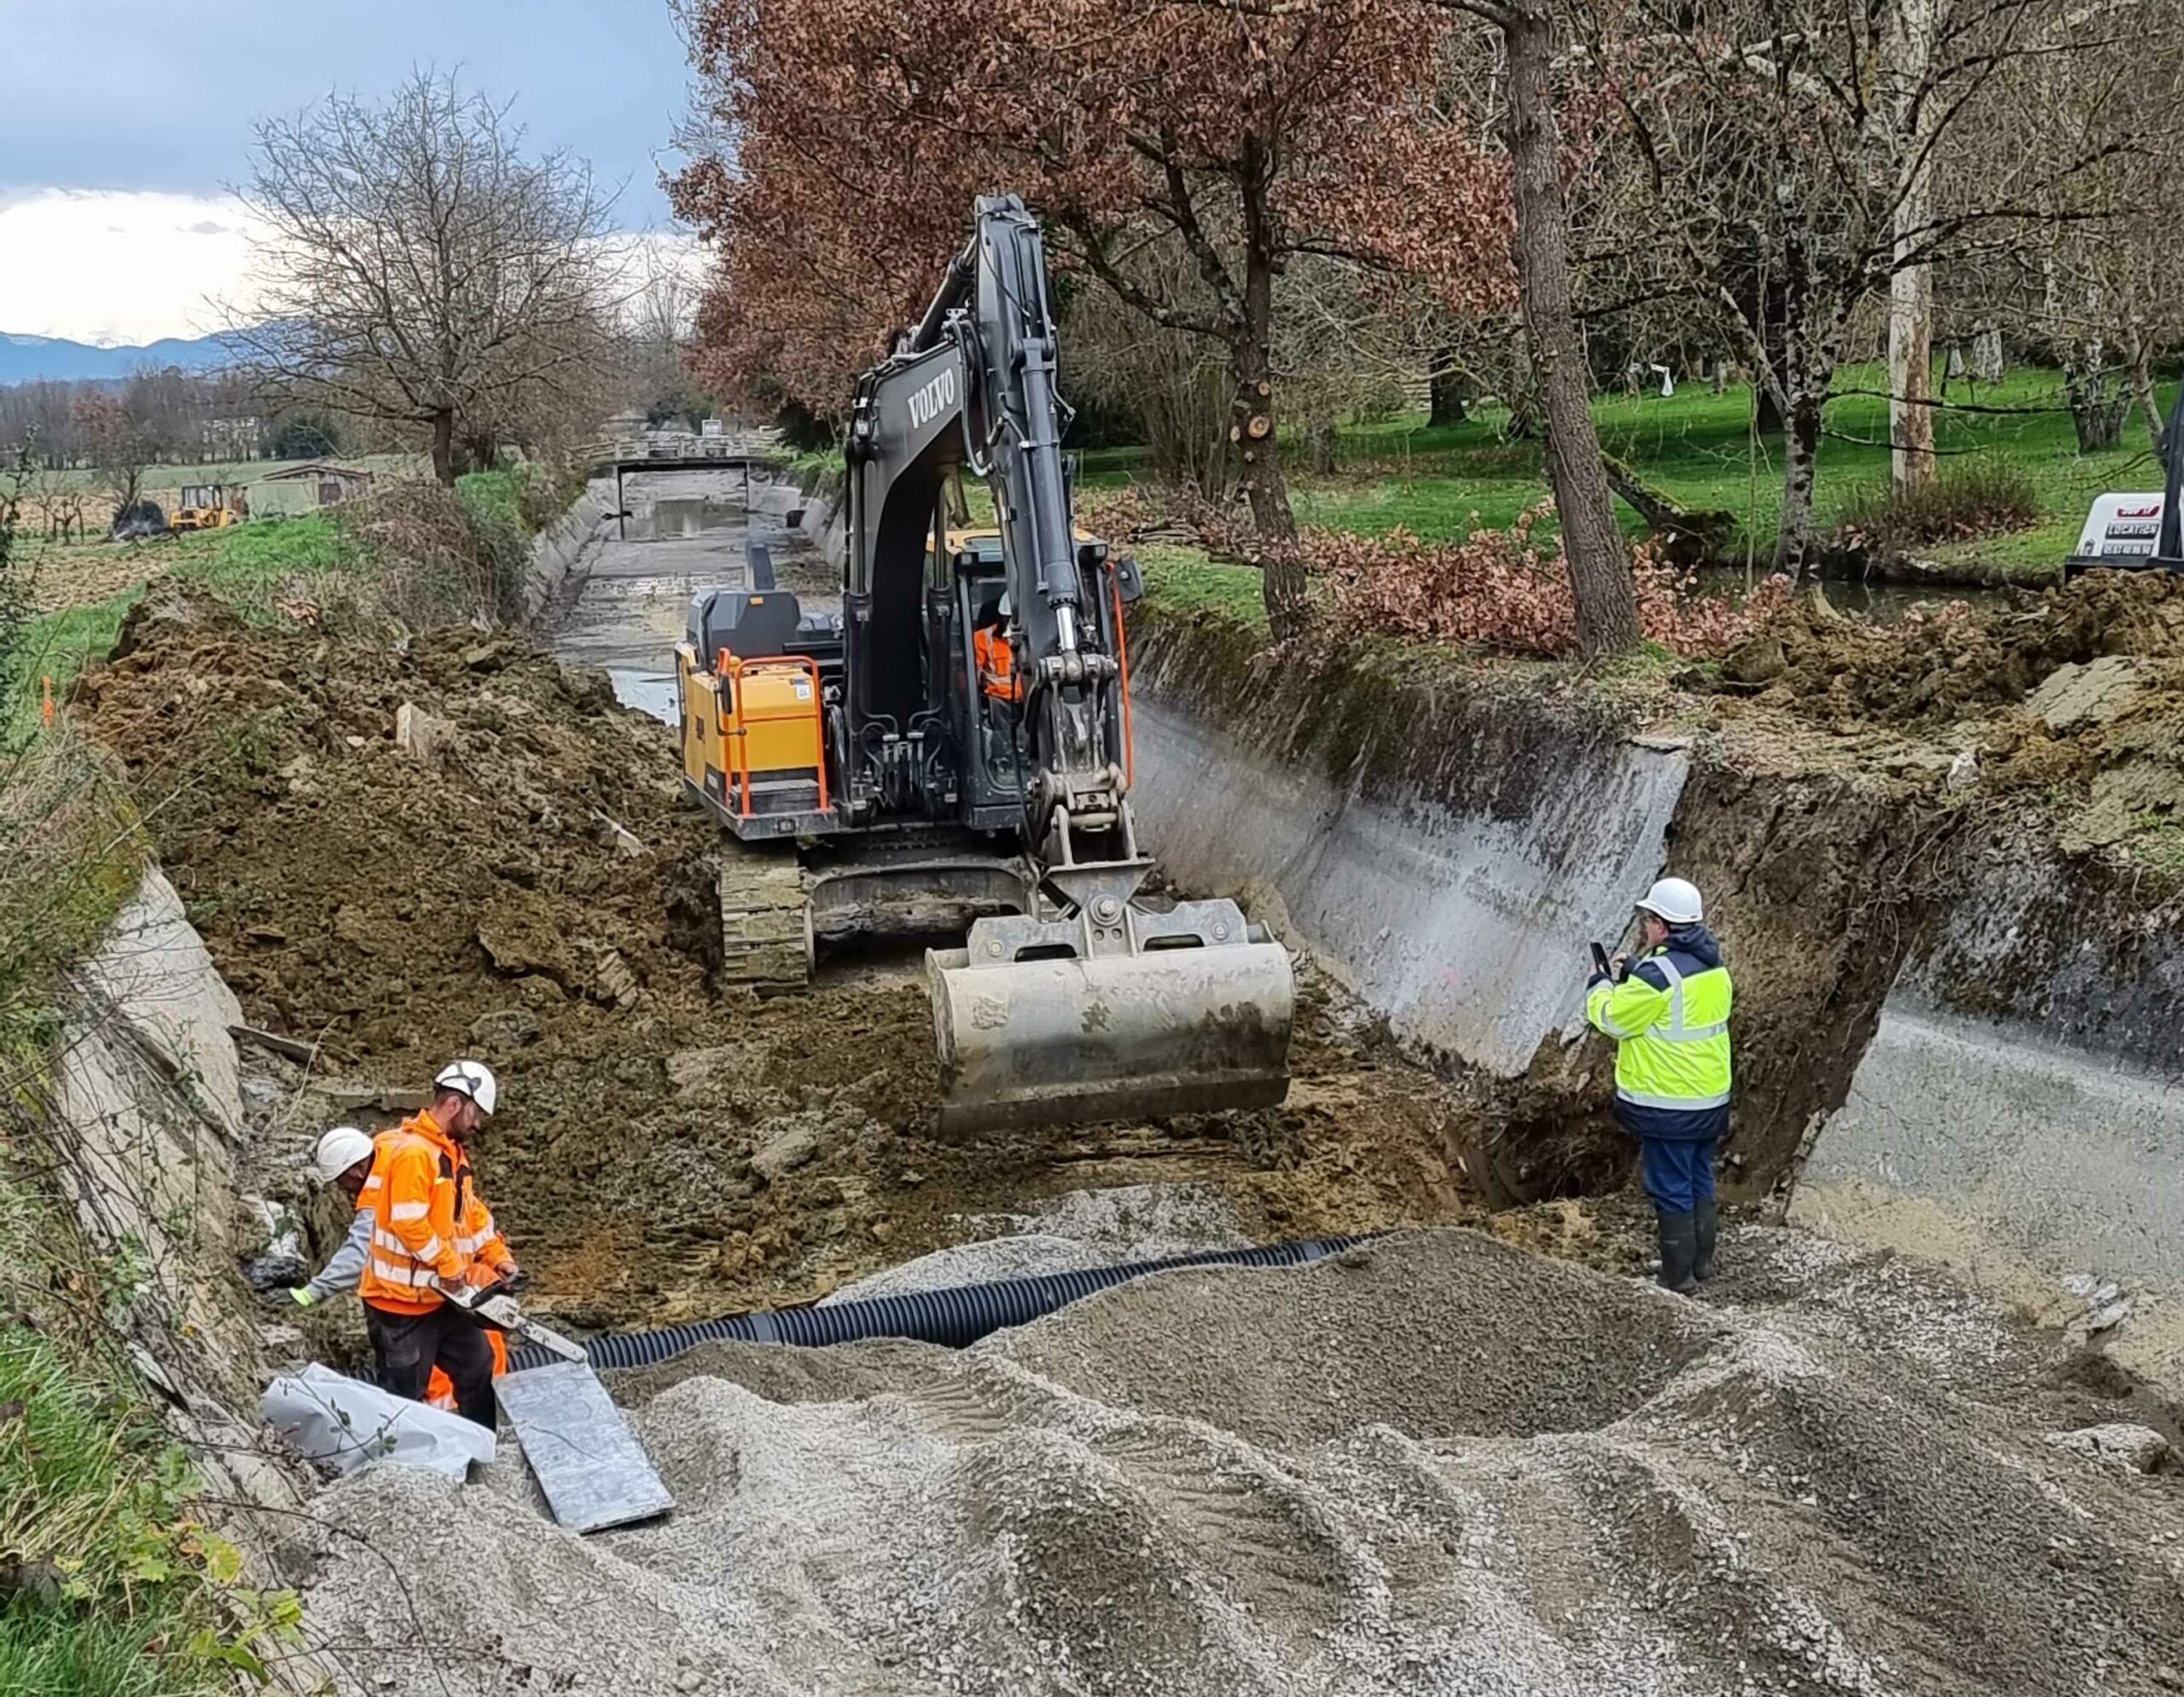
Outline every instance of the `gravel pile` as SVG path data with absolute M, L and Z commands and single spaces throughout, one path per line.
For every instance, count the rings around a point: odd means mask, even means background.
M 855 1301 L 1246 1247 L 1250 1242 L 1229 1200 L 1211 1185 L 1158 1183 L 1067 1192 L 1027 1212 L 974 1215 L 956 1222 L 974 1241 L 951 1245 L 839 1288 L 820 1305 Z
M 2015 1371 L 1981 1380 L 1989 1342 L 1960 1315 L 1909 1328 L 1910 1349 L 1855 1322 L 1867 1289 L 1915 1308 L 1919 1286 L 1779 1232 L 1735 1236 L 1740 1287 L 1694 1303 L 1462 1232 L 1417 1233 L 1301 1270 L 1195 1270 L 1135 1283 L 958 1354 L 902 1343 L 816 1351 L 717 1345 L 613 1385 L 679 1505 L 663 1523 L 577 1540 L 549 1526 L 510 1445 L 482 1484 L 386 1469 L 332 1486 L 317 1511 L 348 1536 L 323 1537 L 307 1601 L 315 1632 L 338 1645 L 358 1688 L 480 1697 L 534 1692 L 1358 1697 L 1384 1694 L 2158 1693 L 2184 1660 L 2184 1487 L 2048 1443 L 2057 1428 L 2097 1424 L 2098 1399 Z M 2038 1352 L 1995 1324 L 2007 1351 Z

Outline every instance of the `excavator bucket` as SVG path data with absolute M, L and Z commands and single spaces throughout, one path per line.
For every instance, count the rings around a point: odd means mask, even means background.
M 1165 913 L 1118 901 L 1102 915 L 1096 903 L 1076 924 L 1014 916 L 979 920 L 965 949 L 927 952 L 941 1088 L 940 1129 L 962 1136 L 1020 1128 L 1273 1106 L 1285 1099 L 1295 989 L 1289 955 L 1228 901 L 1187 902 Z

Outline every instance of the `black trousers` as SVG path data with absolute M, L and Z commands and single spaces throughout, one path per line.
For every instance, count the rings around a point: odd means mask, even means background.
M 394 1313 L 365 1304 L 367 1329 L 375 1353 L 378 1381 L 384 1389 L 409 1400 L 424 1402 L 433 1368 L 437 1365 L 447 1374 L 455 1392 L 459 1414 L 491 1430 L 497 1426 L 497 1407 L 492 1383 L 493 1357 L 486 1335 L 468 1317 L 448 1304 L 418 1316 Z

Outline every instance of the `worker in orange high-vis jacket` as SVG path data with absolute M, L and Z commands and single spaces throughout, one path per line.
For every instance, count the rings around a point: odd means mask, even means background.
M 997 606 L 995 622 L 978 627 L 973 633 L 973 655 L 981 689 L 990 702 L 1021 702 L 1025 694 L 1023 679 L 1016 674 L 1014 652 L 1007 634 L 1007 624 L 1011 615 L 1010 598 L 1005 591 Z
M 518 1268 L 475 1184 L 466 1149 L 497 1106 L 497 1084 L 483 1063 L 458 1060 L 437 1075 L 433 1103 L 385 1136 L 380 1185 L 375 1202 L 371 1253 L 358 1282 L 381 1386 L 411 1400 L 425 1402 L 433 1367 L 440 1368 L 452 1384 L 457 1412 L 490 1428 L 497 1421 L 492 1351 L 485 1335 L 469 1317 L 444 1301 L 442 1290 L 519 1279 Z
M 286 1299 L 309 1309 L 338 1295 L 356 1293 L 373 1247 L 377 1198 L 384 1185 L 385 1154 L 392 1142 L 399 1140 L 399 1131 L 385 1133 L 375 1138 L 356 1126 L 333 1127 L 317 1143 L 310 1166 L 314 1178 L 336 1187 L 355 1205 L 354 1224 L 344 1241 L 321 1271 L 306 1284 L 285 1292 Z M 457 1407 L 452 1383 L 442 1369 L 433 1366 L 424 1399 L 433 1407 L 452 1411 Z M 494 1330 L 487 1334 L 496 1380 L 508 1371 L 508 1353 L 504 1334 Z

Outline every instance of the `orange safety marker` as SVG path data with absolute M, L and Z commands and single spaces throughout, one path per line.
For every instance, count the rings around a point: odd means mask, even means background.
M 49 729 L 55 722 L 55 705 L 52 694 L 52 680 L 49 675 L 43 677 L 42 722 Z

